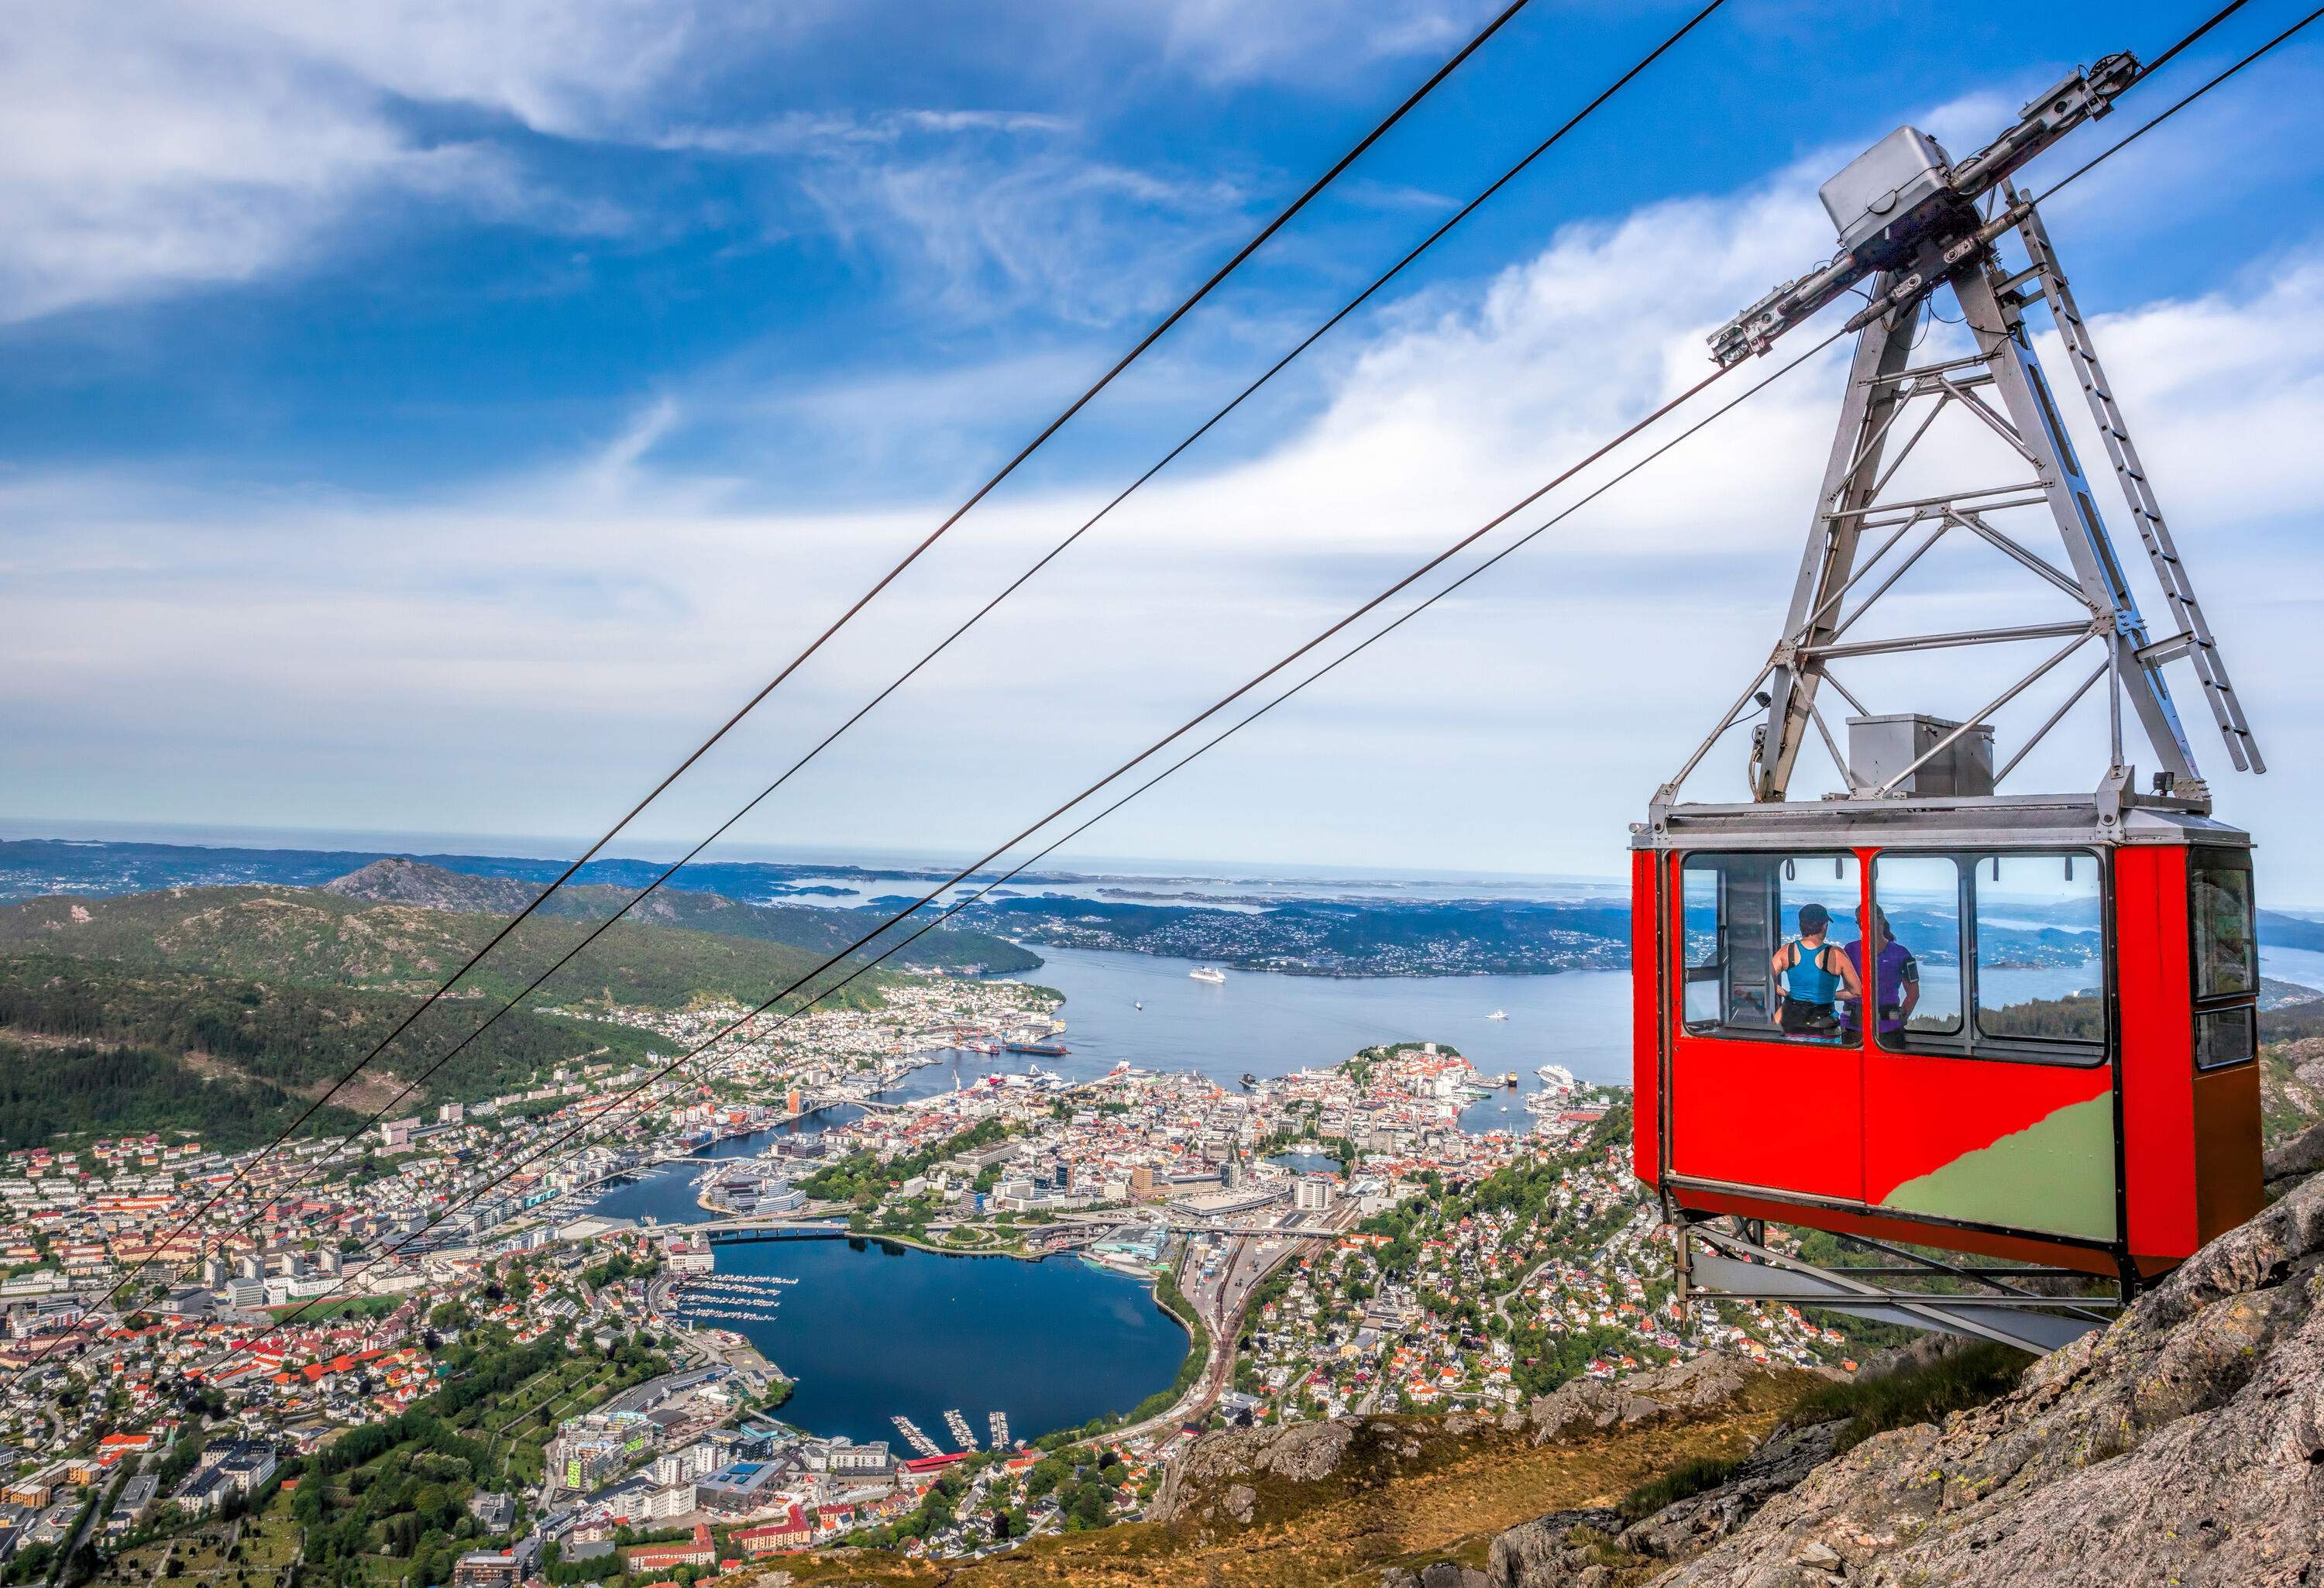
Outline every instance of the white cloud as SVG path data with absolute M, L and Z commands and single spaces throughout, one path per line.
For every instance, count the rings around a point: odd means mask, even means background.
M 674 70 L 696 33 L 691 8 L 619 0 L 378 0 L 314 7 L 146 0 L 142 4 L 28 7 L 10 19 L 10 47 L 0 54 L 0 203 L 10 217 L 0 235 L 0 318 L 19 319 L 200 284 L 242 281 L 301 259 L 367 204 L 407 197 L 466 204 L 489 215 L 586 232 L 620 224 L 611 209 L 534 190 L 502 152 L 474 141 L 427 139 L 411 129 L 404 104 L 486 111 L 549 134 L 584 133 L 618 119 Z
M 226 501 L 86 480 L 23 480 L 0 497 L 12 524 L 0 666 L 42 712 L 5 736 L 19 811 L 229 819 L 241 813 L 415 829 L 578 831 L 622 806 L 942 515 L 942 503 L 903 513 L 756 514 L 657 458 L 689 397 L 641 403 L 632 426 L 568 468 L 447 501 Z M 980 847 L 1269 660 L 1707 368 L 1705 333 L 1829 245 L 1812 186 L 1821 158 L 1743 195 L 1668 203 L 1563 233 L 1537 256 L 1473 289 L 1437 289 L 1338 363 L 1321 414 L 1256 461 L 1157 483 L 780 798 L 748 836 L 799 843 Z M 1766 653 L 1791 582 L 1837 399 L 1830 362 L 1803 371 L 1366 656 L 1204 766 L 1091 836 L 1097 852 L 1351 859 L 1605 872 L 1640 805 Z M 2324 424 L 2324 274 L 2290 260 L 2212 295 L 2099 316 L 2094 326 L 2278 772 L 2225 790 L 2229 817 L 2293 835 L 2324 751 L 2310 689 L 2319 623 L 2312 549 L 2292 541 L 2324 463 L 2305 439 Z M 705 827 L 1095 505 L 1083 494 L 995 500 L 963 525 L 687 784 L 659 832 Z M 1977 610 L 1988 583 L 1968 559 L 1933 584 L 1926 611 Z M 2276 900 L 2324 897 L 2324 872 L 2286 852 L 2270 886 Z M 1734 783 L 1739 734 L 1710 770 Z
M 1444 53 L 1471 36 L 1501 5 L 1484 0 L 1426 0 L 1423 3 L 1382 4 L 1379 0 L 1314 0 L 1303 5 L 1252 6 L 1236 0 L 1142 0 L 1128 10 L 1148 14 L 1171 57 L 1213 80 L 1238 81 L 1292 75 L 1311 82 L 1318 70 L 1352 70 L 1379 60 L 1423 52 Z

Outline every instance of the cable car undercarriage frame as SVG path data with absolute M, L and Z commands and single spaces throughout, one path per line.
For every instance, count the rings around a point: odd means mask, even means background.
M 2041 217 L 2013 175 L 2138 78 L 2126 53 L 2065 78 L 1987 148 L 1957 163 L 1923 134 L 1900 127 L 1822 188 L 1842 250 L 1830 264 L 1774 291 L 1711 338 L 1719 363 L 1752 357 L 1846 291 L 1867 294 L 1841 412 L 1782 640 L 1633 831 L 1637 1163 L 1677 1233 L 1678 1298 L 1805 1305 L 2048 1351 L 2102 1324 L 2140 1288 L 2261 1204 L 2250 838 L 2216 820 L 2163 669 L 2187 660 L 2239 771 L 2264 771 L 2260 752 Z M 1941 545 L 1967 540 L 2061 600 L 2056 621 L 1879 636 L 1858 625 Z M 1832 670 L 1858 660 L 2039 643 L 2042 658 L 1963 720 L 1873 712 Z M 2043 372 L 2024 314 L 2046 307 L 2163 591 L 2172 632 L 2150 637 Z M 2003 794 L 2000 785 L 2101 684 L 2108 705 L 2109 762 L 2089 794 Z M 1993 478 L 1910 497 L 1889 493 L 1900 471 L 1945 416 L 1998 459 Z M 1682 804 L 1679 790 L 1729 732 L 1754 716 L 1747 803 Z M 1789 998 L 1784 956 L 1808 954 L 1820 978 L 1852 911 L 1853 1018 Z M 2044 721 L 1995 770 L 1991 719 L 2056 675 L 2070 684 Z M 2054 983 L 2085 920 L 2098 932 L 2099 984 L 2006 1004 L 2013 986 Z M 1956 300 L 1973 353 L 1914 362 L 1940 291 Z M 1838 767 L 1846 791 L 1792 801 L 1789 789 L 1811 733 Z M 1865 1267 L 1812 1260 L 1768 1223 L 1822 1233 L 1875 1260 Z M 2062 564 L 2036 551 L 2006 515 L 2049 520 L 2065 550 Z M 2150 789 L 2135 789 L 2125 722 L 2134 718 L 2154 759 Z M 1825 684 L 1854 711 L 1843 749 L 1818 701 Z M 2072 929 L 2013 919 L 2029 896 Z M 1922 959 L 1957 985 L 1923 1000 Z M 2061 896 L 2028 895 L 2029 880 L 2062 872 Z M 1804 930 L 1821 910 L 1834 936 Z

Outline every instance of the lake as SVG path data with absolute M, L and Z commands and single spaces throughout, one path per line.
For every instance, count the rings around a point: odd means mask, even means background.
M 817 1435 L 886 1440 L 903 1455 L 911 1456 L 889 1418 L 906 1416 L 948 1450 L 954 1444 L 942 1419 L 946 1409 L 960 1409 L 982 1444 L 990 1411 L 1003 1412 L 1014 1437 L 1026 1439 L 1129 1408 L 1171 1383 L 1189 1347 L 1185 1331 L 1156 1306 L 1145 1282 L 1064 1256 L 1042 1260 L 945 1256 L 868 1240 L 826 1239 L 721 1243 L 715 1251 L 719 1274 L 787 1276 L 799 1282 L 782 1288 L 770 1322 L 706 1321 L 743 1333 L 768 1359 L 798 1380 L 793 1397 L 775 1416 Z

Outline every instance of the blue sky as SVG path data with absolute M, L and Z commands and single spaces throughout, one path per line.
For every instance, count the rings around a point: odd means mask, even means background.
M 0 410 L 6 810 L 11 817 L 563 834 L 597 828 L 1480 22 L 1479 5 L 687 5 L 512 0 L 281 9 L 220 1 L 42 12 L 0 65 Z M 1827 249 L 1813 183 L 1903 119 L 1970 148 L 2066 68 L 2120 47 L 2154 53 L 2198 7 L 2057 5 L 2003 13 L 1736 0 L 1416 270 L 752 824 L 757 842 L 982 849 L 1691 376 L 1702 332 Z M 1494 870 L 1612 871 L 1623 828 L 1772 638 L 1836 392 L 1828 370 L 1496 574 L 1088 842 L 1094 853 Z M 2051 219 L 2123 387 L 2153 401 L 2141 435 L 2278 771 L 2221 801 L 2268 839 L 2286 889 L 2324 901 L 2324 865 L 2300 854 L 2294 820 L 2316 762 L 2312 411 L 2324 387 L 2324 289 L 2315 278 L 2318 45 L 2301 40 L 2072 190 Z M 721 813 L 1676 23 L 1679 7 L 1536 3 L 719 754 L 647 829 L 676 837 Z M 2257 4 L 2075 143 L 2080 159 L 2297 14 Z

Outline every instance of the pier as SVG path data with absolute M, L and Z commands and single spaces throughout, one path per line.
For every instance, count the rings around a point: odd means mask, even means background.
M 922 1455 L 932 1457 L 945 1454 L 927 1435 L 908 1417 L 897 1414 L 890 1419 L 901 1436 Z

